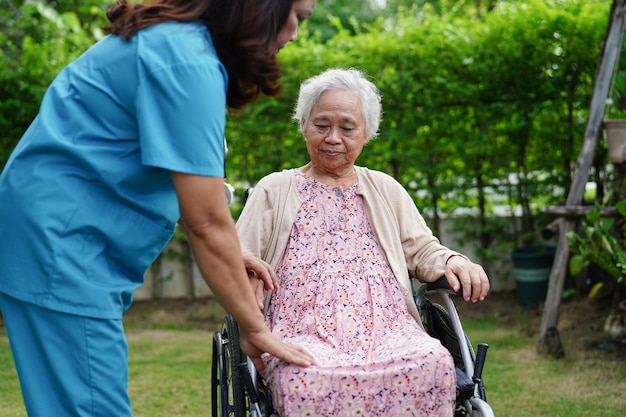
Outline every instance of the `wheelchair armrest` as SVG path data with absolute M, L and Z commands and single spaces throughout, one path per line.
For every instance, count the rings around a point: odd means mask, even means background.
M 461 290 L 455 292 L 450 286 L 448 281 L 445 276 L 441 276 L 440 278 L 433 282 L 425 283 L 427 292 L 428 291 L 441 290 L 452 294 L 459 295 L 462 293 Z

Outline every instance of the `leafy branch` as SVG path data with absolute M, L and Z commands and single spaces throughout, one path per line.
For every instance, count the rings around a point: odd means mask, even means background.
M 597 202 L 592 209 L 588 212 L 581 223 L 582 233 L 578 233 L 574 231 L 568 233 L 567 237 L 570 241 L 570 249 L 574 254 L 569 261 L 570 272 L 575 275 L 592 262 L 603 269 L 613 277 L 619 283 L 626 285 L 626 230 L 621 230 L 621 237 L 613 229 L 614 219 L 606 219 L 601 216 L 601 205 Z M 626 199 L 616 203 L 616 208 L 621 216 L 626 217 Z

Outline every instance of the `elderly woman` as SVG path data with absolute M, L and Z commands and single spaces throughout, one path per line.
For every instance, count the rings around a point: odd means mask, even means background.
M 294 366 L 269 355 L 264 356 L 265 366 L 262 375 L 270 388 L 277 412 L 282 416 L 452 416 L 455 402 L 455 371 L 452 357 L 439 341 L 425 334 L 413 299 L 407 270 L 412 271 L 421 281 L 428 282 L 445 275 L 454 290 L 462 287 L 465 300 L 483 300 L 489 289 L 488 279 L 482 267 L 442 245 L 427 226 L 406 190 L 389 175 L 353 164 L 366 143 L 377 135 L 381 113 L 381 99 L 376 87 L 357 70 L 331 69 L 302 83 L 294 116 L 305 139 L 310 162 L 303 167 L 271 174 L 260 180 L 236 223 L 243 251 L 262 259 L 270 264 L 264 272 L 257 266 L 247 265 L 254 272 L 250 283 L 258 290 L 268 290 L 265 300 L 266 323 L 278 338 L 305 347 L 315 358 L 316 363 L 309 367 Z

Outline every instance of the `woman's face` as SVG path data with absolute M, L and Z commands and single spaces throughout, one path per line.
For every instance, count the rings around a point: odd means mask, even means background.
M 293 3 L 286 22 L 277 35 L 277 44 L 276 53 L 285 46 L 288 42 L 295 41 L 298 36 L 298 28 L 299 24 L 310 16 L 316 4 L 316 0 L 295 0 Z
M 322 94 L 312 108 L 307 122 L 303 131 L 311 161 L 315 168 L 337 176 L 352 171 L 352 167 L 367 141 L 367 135 L 365 129 L 365 119 L 361 109 L 361 102 L 357 93 L 349 90 L 343 89 L 339 90 L 328 90 Z

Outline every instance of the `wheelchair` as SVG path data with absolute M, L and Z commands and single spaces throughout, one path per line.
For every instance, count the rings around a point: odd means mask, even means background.
M 457 379 L 457 387 L 455 417 L 494 417 L 493 411 L 487 400 L 482 374 L 485 362 L 488 345 L 483 343 L 478 344 L 476 352 L 464 331 L 452 297 L 459 294 L 451 290 L 443 276 L 435 283 L 414 285 L 414 298 L 427 333 L 436 338 L 450 351 L 455 363 Z M 238 324 L 228 314 L 224 319 L 221 329 L 213 333 L 212 388 L 212 417 L 278 417 L 272 406 L 271 394 L 257 373 L 254 367 L 240 349 Z M 433 294 L 437 294 L 440 303 L 431 300 Z

